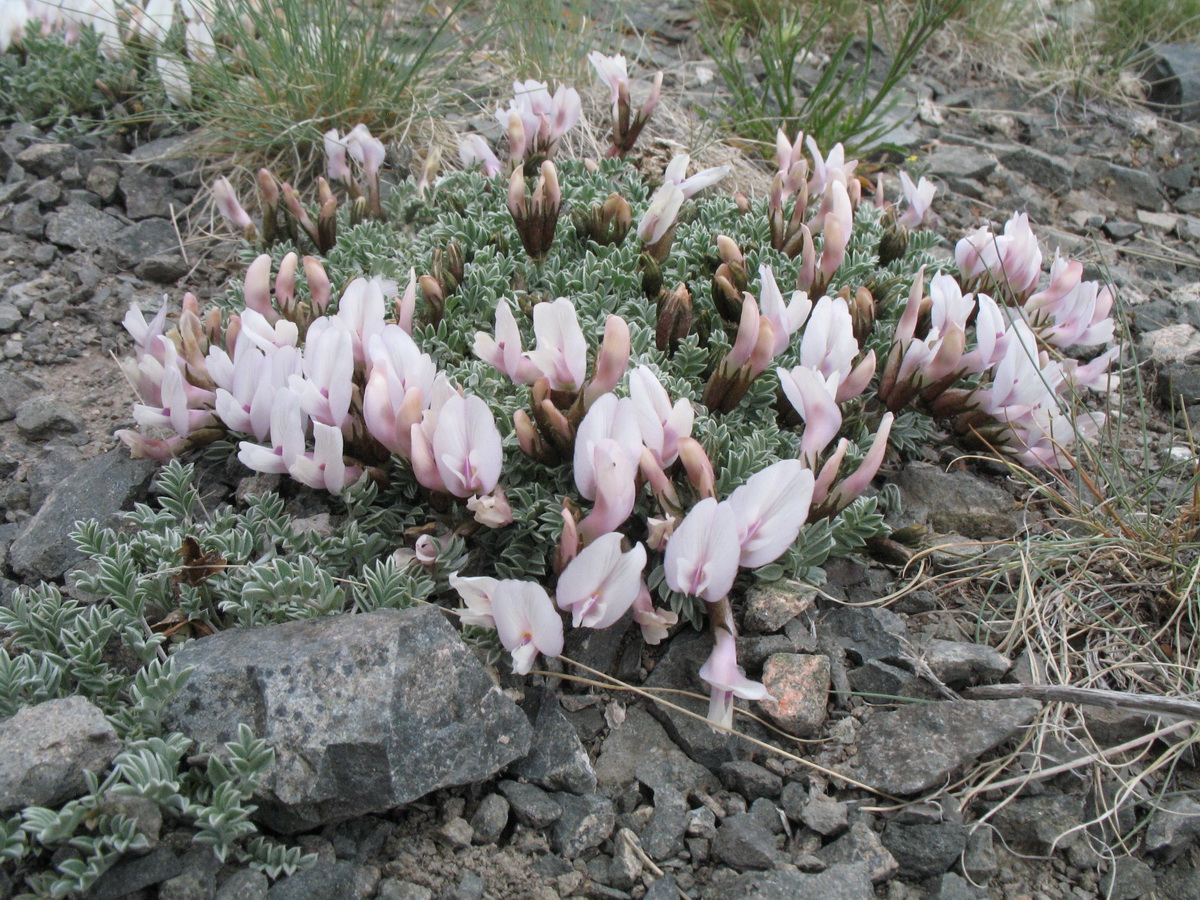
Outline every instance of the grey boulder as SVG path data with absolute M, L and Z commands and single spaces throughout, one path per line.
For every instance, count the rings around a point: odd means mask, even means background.
M 408 803 L 436 789 L 485 780 L 529 750 L 532 730 L 524 713 L 499 690 L 437 609 L 427 607 L 299 621 L 261 628 L 228 631 L 190 643 L 177 654 L 177 665 L 196 669 L 166 712 L 166 725 L 211 748 L 235 737 L 239 723 L 246 723 L 276 750 L 276 762 L 265 778 L 257 818 L 272 829 L 288 833 Z
M 1011 737 L 1031 722 L 1041 706 L 1038 701 L 1026 699 L 996 701 L 951 701 L 912 705 L 889 712 L 877 712 L 866 722 L 859 735 L 859 750 L 851 777 L 885 793 L 904 795 L 916 793 L 938 784 L 961 767 Z
M 77 797 L 87 791 L 84 770 L 102 773 L 121 750 L 121 742 L 101 710 L 83 698 L 74 696 L 26 707 L 0 724 L 0 812 L 8 813 L 28 806 L 52 806 Z

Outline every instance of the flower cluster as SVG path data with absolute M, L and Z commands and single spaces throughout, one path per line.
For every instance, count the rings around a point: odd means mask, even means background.
M 532 671 L 537 656 L 562 653 L 564 612 L 575 627 L 604 628 L 631 616 L 648 642 L 659 643 L 682 618 L 708 617 L 715 645 L 700 674 L 711 685 L 711 718 L 728 726 L 735 698 L 766 699 L 766 690 L 738 668 L 731 598 L 745 572 L 797 572 L 807 526 L 875 508 L 864 495 L 886 459 L 890 439 L 922 416 L 943 416 L 962 436 L 991 442 L 1034 464 L 1061 465 L 1071 438 L 1100 426 L 1098 415 L 1070 415 L 1067 390 L 1103 386 L 1116 348 L 1085 364 L 1055 356 L 1061 349 L 1113 339 L 1109 292 L 1083 279 L 1080 264 L 1055 258 L 1047 286 L 1038 291 L 1042 256 L 1025 218 L 1016 216 L 999 236 L 977 231 L 958 246 L 959 273 L 940 271 L 919 228 L 932 219 L 930 185 L 903 178 L 905 210 L 863 203 L 863 184 L 839 145 L 824 156 L 812 139 L 779 137 L 775 183 L 766 202 L 697 197 L 728 173 L 724 166 L 688 175 L 689 157 L 674 158 L 651 195 L 621 156 L 650 112 L 632 115 L 623 59 L 593 57 L 616 103 L 612 159 L 584 164 L 549 160 L 579 113 L 575 91 L 526 81 L 500 118 L 508 131 L 509 172 L 478 137 L 464 142 L 463 161 L 483 171 L 449 176 L 428 196 L 409 184 L 394 189 L 438 211 L 428 231 L 389 244 L 358 224 L 369 210 L 380 218 L 391 203 L 379 187 L 385 149 L 363 127 L 327 135 L 328 170 L 315 223 L 289 187 L 261 174 L 261 229 L 220 181 L 217 202 L 238 231 L 265 244 L 308 236 L 319 255 L 261 255 L 248 267 L 237 313 L 202 312 L 189 294 L 177 321 L 132 310 L 126 321 L 139 353 L 127 366 L 141 398 L 134 418 L 163 437 L 121 433 L 136 453 L 163 458 L 233 432 L 244 464 L 338 494 L 353 484 L 400 482 L 406 502 L 427 518 L 411 552 L 416 565 L 447 568 L 465 625 L 493 629 L 518 674 Z M 481 548 L 472 558 L 447 553 L 460 537 Z M 339 209 L 328 184 L 342 184 L 353 200 Z M 570 204 L 575 228 L 559 229 L 560 210 Z M 466 560 L 489 559 L 492 570 L 475 575 Z M 381 275 L 408 272 L 406 288 Z
M 147 0 L 143 3 L 121 3 L 114 0 L 77 0 L 73 2 L 52 2 L 48 0 L 0 0 L 0 54 L 12 46 L 19 46 L 29 23 L 38 23 L 42 34 L 60 32 L 67 43 L 75 43 L 84 28 L 92 28 L 100 38 L 99 48 L 104 55 L 114 59 L 123 55 L 129 46 L 138 45 L 153 53 L 156 70 L 170 102 L 178 107 L 191 104 L 191 83 L 186 66 L 179 56 L 162 50 L 162 45 L 178 19 L 182 21 L 184 41 L 189 59 L 198 60 L 214 55 L 216 45 L 213 33 L 213 10 L 211 4 L 194 0 Z

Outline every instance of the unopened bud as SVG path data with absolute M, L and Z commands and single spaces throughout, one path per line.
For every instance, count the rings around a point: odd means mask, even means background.
M 298 262 L 298 257 L 294 252 L 290 252 L 281 260 L 275 281 L 275 297 L 280 309 L 285 315 L 291 312 L 295 304 L 295 279 Z
M 677 348 L 680 341 L 687 336 L 691 328 L 693 314 L 691 296 L 685 284 L 681 282 L 674 290 L 659 295 L 655 337 L 656 347 L 664 352 L 673 353 Z
M 259 170 L 257 174 L 262 212 L 262 238 L 265 246 L 270 247 L 276 242 L 278 214 L 280 198 L 278 185 L 273 175 L 264 168 Z
M 852 319 L 855 338 L 861 348 L 872 330 L 876 316 L 877 305 L 871 291 L 861 285 L 856 291 L 849 305 Z
M 892 262 L 902 258 L 907 250 L 909 231 L 902 226 L 894 222 L 881 235 L 878 251 L 880 267 L 886 267 Z
M 319 260 L 311 256 L 304 256 L 302 263 L 310 294 L 310 302 L 314 313 L 322 314 L 328 305 L 331 295 L 331 283 L 323 266 Z
M 749 199 L 745 194 L 738 192 L 733 197 L 736 207 L 742 215 L 748 215 L 751 211 L 751 204 Z
M 440 283 L 431 275 L 426 274 L 419 277 L 418 282 L 428 307 L 428 324 L 435 325 L 440 322 L 444 313 L 445 297 Z
M 317 223 L 318 249 L 321 253 L 326 254 L 336 245 L 337 237 L 337 200 L 331 196 L 323 205 L 320 210 Z

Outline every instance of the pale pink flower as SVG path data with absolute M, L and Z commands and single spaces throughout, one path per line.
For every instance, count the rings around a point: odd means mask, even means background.
M 560 609 L 571 612 L 573 626 L 599 629 L 611 626 L 629 610 L 637 598 L 647 557 L 645 547 L 639 543 L 627 552 L 621 552 L 622 534 L 612 532 L 598 537 L 574 558 L 560 575 L 556 591 L 557 604 Z
M 449 584 L 457 593 L 466 606 L 462 610 L 451 610 L 456 613 L 464 626 L 475 626 L 495 629 L 496 625 L 492 612 L 492 599 L 498 582 L 495 578 L 483 576 L 464 577 L 455 572 L 449 575 Z
M 367 126 L 363 123 L 359 123 L 346 135 L 345 144 L 350 157 L 361 167 L 365 178 L 369 182 L 374 180 L 386 156 L 386 149 L 383 143 L 372 136 Z
M 904 212 L 897 220 L 901 226 L 912 229 L 920 227 L 928 218 L 933 198 L 937 190 L 936 186 L 922 176 L 915 185 L 906 172 L 901 171 L 899 175 L 907 207 Z
M 628 364 L 631 348 L 629 326 L 620 316 L 609 315 L 606 320 L 603 339 L 596 360 L 593 379 L 587 385 L 584 395 L 585 406 L 590 406 L 601 396 L 613 390 L 624 375 Z
M 494 338 L 481 331 L 476 332 L 473 350 L 476 356 L 490 364 L 517 384 L 532 384 L 543 372 L 523 353 L 521 334 L 517 323 L 506 300 L 500 299 L 496 307 Z
M 215 182 L 212 189 L 218 210 L 229 223 L 239 231 L 244 232 L 253 227 L 253 221 L 240 203 L 230 183 L 225 177 L 221 176 Z
M 148 324 L 140 308 L 136 303 L 132 303 L 123 320 L 122 324 L 134 340 L 140 354 L 148 353 L 161 355 L 157 338 L 164 334 L 168 305 L 164 294 L 164 301 L 158 312 Z
M 598 51 L 591 51 L 588 55 L 588 61 L 592 64 L 602 81 L 610 88 L 611 94 L 610 104 L 616 104 L 622 88 L 628 90 L 629 83 L 626 58 L 620 54 L 609 57 Z
M 513 520 L 512 511 L 506 495 L 502 488 L 497 487 L 489 494 L 472 496 L 466 501 L 466 506 L 476 521 L 488 528 L 499 528 L 510 524 Z
M 686 174 L 690 159 L 689 154 L 682 154 L 674 157 L 665 170 L 663 178 L 664 184 L 673 184 L 678 187 L 684 199 L 689 199 L 700 191 L 716 183 L 726 176 L 731 170 L 731 165 L 726 165 L 705 169 L 687 178 Z
M 571 392 L 579 390 L 583 385 L 586 376 L 587 358 L 587 344 L 579 324 L 574 306 L 569 299 L 561 297 L 550 303 L 539 303 L 533 308 L 534 330 L 537 341 L 537 347 L 526 355 L 549 381 L 552 389 Z
M 748 568 L 757 568 L 774 561 L 794 543 L 808 515 L 815 477 L 798 459 L 779 461 L 752 475 L 746 483 L 734 491 L 727 501 L 735 516 L 741 553 L 738 565 Z
M 1041 339 L 1054 346 L 1064 347 L 1110 343 L 1113 339 L 1116 325 L 1110 315 L 1114 299 L 1109 289 L 1093 281 L 1082 282 L 1082 263 L 1064 259 L 1056 255 L 1050 271 L 1051 283 L 1046 290 L 1034 294 L 1022 305 L 1030 323 Z
M 665 577 L 670 588 L 678 592 L 698 596 L 711 603 L 715 603 L 727 595 L 737 575 L 740 553 L 736 515 L 729 505 L 710 497 L 702 500 L 693 507 L 674 531 L 668 543 L 664 560 Z
M 636 502 L 637 490 L 637 463 L 617 441 L 610 439 L 602 439 L 585 445 L 591 450 L 590 470 L 594 479 L 594 506 L 592 512 L 579 523 L 578 530 L 580 538 L 585 542 L 592 541 L 617 529 L 628 519 Z
M 803 325 L 813 307 L 806 292 L 798 290 L 793 291 L 790 299 L 786 303 L 770 266 L 763 264 L 760 268 L 761 286 L 758 301 L 760 315 L 770 321 L 773 327 L 774 343 L 771 355 L 777 355 L 790 345 L 792 335 Z
M 860 349 L 853 332 L 853 321 L 845 298 L 824 296 L 817 303 L 809 319 L 801 341 L 800 352 L 800 363 L 826 379 L 838 375 L 836 401 L 842 403 L 859 396 L 867 387 L 875 371 L 876 359 L 873 349 L 855 367 L 854 360 Z
M 809 182 L 809 190 L 814 196 L 822 194 L 828 190 L 831 182 L 839 182 L 845 187 L 854 173 L 858 164 L 858 160 L 845 161 L 844 148 L 841 142 L 835 145 L 827 157 L 823 157 L 814 138 L 810 136 L 805 140 L 813 160 L 813 172 Z
M 483 400 L 473 395 L 462 397 L 456 394 L 449 397 L 439 411 L 437 426 L 432 438 L 432 453 L 443 488 L 454 496 L 465 498 L 473 494 L 487 494 L 496 487 L 502 466 L 502 444 L 491 410 Z
M 602 396 L 591 406 L 578 427 L 575 440 L 573 461 L 575 482 L 580 494 L 588 500 L 595 500 L 597 495 L 596 476 L 595 448 L 602 440 L 613 439 L 634 472 L 641 455 L 641 433 L 634 401 L 629 398 L 618 398 L 610 393 Z
M 356 481 L 361 473 L 360 467 L 346 467 L 343 457 L 343 437 L 340 429 L 314 420 L 314 451 L 297 457 L 288 468 L 289 474 L 298 481 L 316 489 L 324 489 L 333 494 L 339 494 L 348 486 Z
M 1028 296 L 1041 277 L 1042 254 L 1025 213 L 1017 213 L 1005 224 L 1003 235 L 996 236 L 986 227 L 981 228 L 959 241 L 955 250 L 956 261 L 965 280 L 972 281 L 987 275 L 1019 301 Z
M 294 375 L 289 378 L 289 388 L 298 398 L 304 411 L 317 422 L 340 428 L 347 420 L 353 393 L 352 379 L 354 368 L 353 333 L 349 325 L 338 319 L 319 318 L 309 327 L 303 354 L 303 375 Z
M 349 327 L 352 339 L 353 360 L 356 365 L 363 366 L 366 360 L 365 347 L 373 335 L 382 333 L 385 323 L 385 292 L 395 294 L 395 285 L 377 276 L 371 279 L 355 278 L 347 286 L 338 302 L 338 310 L 335 319 L 345 323 Z M 312 340 L 314 329 L 319 327 L 320 319 L 309 328 L 307 340 Z
M 305 420 L 298 399 L 287 389 L 278 392 L 273 401 L 270 434 L 272 447 L 268 448 L 246 441 L 240 442 L 238 458 L 244 465 L 255 471 L 270 474 L 287 474 L 290 467 L 305 453 Z
M 243 298 L 246 309 L 257 312 L 270 322 L 274 322 L 280 317 L 271 302 L 271 274 L 272 260 L 270 254 L 260 254 L 247 268 L 243 285 Z
M 648 645 L 658 645 L 669 635 L 668 629 L 679 622 L 678 614 L 670 610 L 654 607 L 652 597 L 646 585 L 642 582 L 636 599 L 633 606 L 633 619 L 641 628 L 643 639 Z
M 181 437 L 186 438 L 195 431 L 216 423 L 211 410 L 191 408 L 182 373 L 178 365 L 168 365 L 163 368 L 159 391 L 162 407 L 154 407 L 144 404 L 135 404 L 133 410 L 134 420 L 142 427 L 156 427 L 171 428 Z
M 830 504 L 837 509 L 843 508 L 856 499 L 870 484 L 883 462 L 887 448 L 887 443 L 894 420 L 894 414 L 888 411 L 882 418 L 878 429 L 867 452 L 857 469 L 834 488 L 829 497 Z
M 666 236 L 671 227 L 675 225 L 678 214 L 686 196 L 675 182 L 665 181 L 651 198 L 649 206 L 638 224 L 637 233 L 640 240 L 648 246 L 655 245 Z
M 352 174 L 347 155 L 347 144 L 335 128 L 323 134 L 324 149 L 327 159 L 327 175 L 331 181 L 338 181 L 348 184 L 352 181 Z
M 734 697 L 752 700 L 774 699 L 762 684 L 746 678 L 737 661 L 735 637 L 729 632 L 720 628 L 715 631 L 715 644 L 711 654 L 699 671 L 700 677 L 711 685 L 711 693 L 708 717 L 710 721 L 726 728 L 732 728 Z
M 492 599 L 499 581 L 495 578 L 483 576 L 464 577 L 453 571 L 448 578 L 449 584 L 458 593 L 460 598 L 465 603 L 465 608 L 451 611 L 458 615 L 463 625 L 491 628 L 496 627 L 492 612 Z
M 651 369 L 643 365 L 631 372 L 629 378 L 629 389 L 643 443 L 661 467 L 666 468 L 673 464 L 678 456 L 678 442 L 680 438 L 690 436 L 694 420 L 694 410 L 689 400 L 681 397 L 672 407 L 669 395 Z
M 513 674 L 527 674 L 532 670 L 537 654 L 541 653 L 548 657 L 558 657 L 563 651 L 563 629 L 561 620 L 544 588 L 533 582 L 505 579 L 497 582 L 492 592 L 492 614 L 501 643 L 511 654 L 513 661 Z
M 485 176 L 491 177 L 501 172 L 501 163 L 484 139 L 479 134 L 469 134 L 460 139 L 459 146 L 460 163 L 465 170 L 477 165 L 481 166 Z
M 801 442 L 800 456 L 810 468 L 814 466 L 818 456 L 839 433 L 842 423 L 842 415 L 837 399 L 840 376 L 837 371 L 826 377 L 805 366 L 797 366 L 789 371 L 781 367 L 776 370 L 784 394 L 805 423 L 805 427 Z

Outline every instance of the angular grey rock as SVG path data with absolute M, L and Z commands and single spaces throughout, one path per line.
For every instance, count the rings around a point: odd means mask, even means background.
M 552 848 L 566 859 L 574 859 L 587 850 L 600 845 L 612 834 L 616 823 L 616 813 L 611 801 L 597 796 L 582 796 L 561 792 L 552 796 L 562 809 L 562 814 L 553 825 L 550 836 Z
M 89 170 L 85 183 L 86 189 L 97 196 L 102 203 L 108 204 L 115 198 L 119 183 L 120 176 L 118 170 L 109 166 L 101 165 L 95 165 Z
M 355 888 L 358 865 L 341 860 L 336 860 L 328 864 L 320 864 L 308 869 L 299 871 L 275 883 L 266 894 L 267 900 L 330 900 L 334 898 L 355 898 L 359 895 Z
M 900 868 L 897 861 L 884 846 L 877 835 L 866 822 L 860 819 L 852 824 L 848 832 L 832 843 L 817 851 L 816 856 L 831 866 L 841 863 L 860 863 L 866 868 L 868 877 L 873 884 L 879 884 L 895 876 Z
M 24 401 L 17 407 L 15 421 L 19 433 L 28 441 L 41 442 L 56 436 L 72 435 L 86 430 L 83 418 L 68 406 L 51 396 L 36 396 Z
M 727 789 L 739 793 L 749 802 L 761 797 L 772 799 L 778 798 L 783 788 L 782 778 L 757 764 L 746 760 L 736 760 L 722 764 L 718 774 Z
M 162 218 L 147 218 L 134 224 L 116 234 L 113 243 L 116 250 L 118 261 L 123 265 L 132 267 L 138 265 L 147 258 L 178 249 L 178 237 L 170 221 Z
M 39 204 L 33 200 L 26 200 L 14 205 L 7 214 L 0 217 L 0 229 L 33 238 L 41 238 L 45 232 L 46 221 L 40 211 Z
M 958 874 L 951 872 L 947 872 L 931 880 L 927 885 L 930 889 L 929 900 L 987 900 L 988 896 L 987 890 L 972 885 Z
M 1165 801 L 1160 808 L 1154 811 L 1147 826 L 1144 841 L 1145 849 L 1170 861 L 1181 855 L 1200 833 L 1200 803 L 1187 796 L 1178 796 Z
M 666 872 L 663 877 L 656 879 L 648 888 L 643 900 L 678 900 L 678 890 L 675 875 Z
M 171 179 L 163 177 L 158 177 L 139 171 L 125 173 L 120 182 L 120 189 L 124 197 L 124 203 L 127 216 L 132 219 L 139 220 L 154 217 L 168 218 L 171 214 L 171 202 L 173 198 L 171 191 Z
M 166 847 L 160 846 L 144 856 L 128 856 L 118 861 L 96 881 L 86 895 L 86 900 L 118 900 L 143 889 L 163 882 L 180 874 L 183 868 L 182 860 Z
M 1009 845 L 1030 848 L 1041 854 L 1066 849 L 1080 839 L 1082 832 L 1079 828 L 1083 820 L 1084 798 L 1080 795 L 1049 792 L 1038 796 L 1018 798 L 997 810 L 990 821 Z
M 66 143 L 34 143 L 15 155 L 15 161 L 28 171 L 41 178 L 55 175 L 74 163 L 78 153 L 76 147 Z
M 185 854 L 181 861 L 182 871 L 177 875 L 162 882 L 158 889 L 157 900 L 213 900 L 216 892 L 216 875 L 222 865 L 209 847 L 195 846 Z
M 846 804 L 814 792 L 803 803 L 799 811 L 798 821 L 819 834 L 828 837 L 840 834 L 849 828 L 849 812 Z
M 865 662 L 873 659 L 896 660 L 908 655 L 907 629 L 902 618 L 888 610 L 875 607 L 836 607 L 821 617 L 820 625 L 832 631 L 838 644 L 856 661 Z
M 593 793 L 597 784 L 596 773 L 575 729 L 563 715 L 558 697 L 553 694 L 545 694 L 540 703 L 533 726 L 533 737 L 529 754 L 509 767 L 512 773 L 550 791 L 567 791 L 578 794 Z
M 1155 211 L 1160 208 L 1163 197 L 1160 180 L 1153 173 L 1120 165 L 1104 160 L 1089 158 L 1081 158 L 1074 167 L 1074 186 L 1088 190 L 1100 191 L 1110 199 L 1124 205 Z
M 213 900 L 262 900 L 266 897 L 269 887 L 269 881 L 264 873 L 252 869 L 244 869 L 231 874 L 220 886 Z
M 730 884 L 726 896 L 740 900 L 875 900 L 875 894 L 865 866 L 861 863 L 835 864 L 819 874 L 785 871 L 741 875 Z
M 1073 165 L 1055 156 L 1025 145 L 1015 144 L 997 145 L 995 149 L 1001 163 L 1009 169 L 1025 177 L 1038 186 L 1053 193 L 1066 193 L 1072 186 Z
M 383 879 L 378 888 L 376 895 L 376 900 L 433 900 L 433 893 L 428 888 L 395 878 Z
M 973 883 L 986 884 L 999 872 L 999 863 L 994 846 L 993 829 L 987 824 L 976 828 L 968 834 L 966 845 L 962 857 L 962 871 Z
M 44 385 L 40 380 L 28 375 L 14 374 L 0 380 L 0 421 L 7 421 L 15 418 L 18 407 L 27 400 L 37 391 L 44 389 Z
M 654 859 L 660 861 L 673 858 L 683 850 L 685 835 L 688 829 L 689 815 L 685 794 L 672 788 L 663 786 L 654 790 L 654 813 L 649 823 L 640 836 L 643 849 Z
M 787 816 L 792 822 L 797 823 L 801 821 L 801 811 L 808 798 L 807 792 L 799 782 L 789 780 L 782 789 L 779 800 L 779 805 Z
M 525 716 L 496 686 L 437 609 L 418 608 L 293 622 L 261 628 L 233 630 L 190 642 L 176 656 L 177 666 L 194 666 L 196 671 L 168 708 L 164 721 L 208 748 L 232 739 L 244 722 L 276 749 L 277 761 L 264 780 L 257 820 L 279 831 L 290 832 L 407 803 L 439 788 L 485 779 L 527 751 L 532 731 Z
M 996 159 L 980 149 L 962 146 L 942 146 L 924 160 L 930 175 L 950 180 L 967 179 L 983 179 L 997 168 Z
M 713 792 L 720 789 L 719 782 L 707 769 L 691 760 L 671 740 L 661 725 L 646 710 L 632 706 L 627 709 L 625 721 L 604 739 L 595 767 L 599 788 L 613 796 L 628 785 L 638 780 L 655 790 L 659 785 L 676 786 L 682 793 L 694 788 Z
M 926 700 L 938 700 L 940 696 L 937 690 L 927 681 L 920 678 L 908 671 L 878 660 L 868 660 L 864 665 L 851 671 L 848 676 L 851 688 L 869 703 L 876 705 L 887 704 L 891 698 L 899 697 Z
M 499 840 L 508 824 L 510 804 L 502 795 L 494 793 L 486 796 L 481 800 L 470 820 L 474 843 L 482 845 L 493 844 Z
M 935 676 L 945 683 L 952 686 L 963 684 L 976 678 L 993 679 L 1000 678 L 1008 672 L 1012 665 L 1010 660 L 992 648 L 985 645 L 963 642 L 957 642 L 934 639 L 926 639 L 917 644 L 918 655 L 927 663 Z
M 749 869 L 770 869 L 774 867 L 778 858 L 775 835 L 754 817 L 748 813 L 740 813 L 726 818 L 718 828 L 712 847 L 714 858 L 738 871 Z
M 456 816 L 441 825 L 437 831 L 436 838 L 442 844 L 455 850 L 462 850 L 471 846 L 474 839 L 473 829 L 465 819 Z
M 23 317 L 20 311 L 12 303 L 0 303 L 0 333 L 8 333 L 14 331 L 22 321 Z
M 501 781 L 497 787 L 511 805 L 512 810 L 519 822 L 531 828 L 542 829 L 556 821 L 562 814 L 562 806 L 538 786 L 512 781 Z
M 995 537 L 1008 539 L 1021 532 L 1023 525 L 1021 514 L 1013 497 L 1001 488 L 967 471 L 944 472 L 940 467 L 918 462 L 909 462 L 895 480 L 903 499 L 903 513 L 898 525 L 914 522 L 927 523 L 935 532 L 960 534 L 977 539 Z
M 159 253 L 149 257 L 138 263 L 135 269 L 135 274 L 142 279 L 162 284 L 172 284 L 185 276 L 191 267 L 179 253 Z
M 881 838 L 883 844 L 899 864 L 901 877 L 926 878 L 944 873 L 958 860 L 966 845 L 967 831 L 963 825 L 951 822 L 943 822 L 927 824 L 905 824 L 890 822 L 884 829 Z
M 77 797 L 86 791 L 85 771 L 101 773 L 122 749 L 122 744 L 101 710 L 81 697 L 74 696 L 45 702 L 19 710 L 14 716 L 0 723 L 0 812 L 11 812 L 27 806 L 52 806 Z
M 880 791 L 900 795 L 916 793 L 941 782 L 960 767 L 1000 744 L 1031 722 L 1042 706 L 1038 701 L 1025 699 L 998 701 L 948 701 L 910 706 L 887 712 L 877 711 L 868 719 L 859 734 L 856 767 L 847 774 Z
M 124 226 L 119 220 L 88 205 L 76 202 L 72 202 L 62 209 L 46 216 L 46 237 L 55 244 L 76 250 L 93 251 L 109 245 L 113 238 Z
M 1146 863 L 1132 856 L 1125 856 L 1114 859 L 1108 870 L 1100 877 L 1100 896 L 1113 900 L 1136 900 L 1153 892 L 1156 886 L 1155 873 Z
M 121 511 L 145 495 L 145 489 L 157 467 L 155 461 L 131 459 L 123 446 L 115 448 L 80 467 L 55 489 L 10 547 L 9 564 L 13 571 L 27 580 L 55 580 L 83 559 L 82 554 L 65 538 L 79 519 L 97 519 L 104 526 L 116 525 Z

